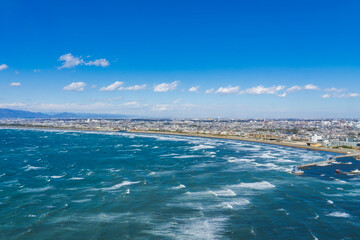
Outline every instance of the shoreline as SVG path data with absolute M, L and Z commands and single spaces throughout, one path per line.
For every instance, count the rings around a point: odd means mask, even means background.
M 233 140 L 260 143 L 274 145 L 304 149 L 312 150 L 317 151 L 330 152 L 342 154 L 347 154 L 352 153 L 355 151 L 353 150 L 335 149 L 323 147 L 314 147 L 288 142 L 277 142 L 266 140 L 262 140 L 256 139 L 246 138 L 235 136 L 226 136 L 206 134 L 186 133 L 177 133 L 158 131 L 160 132 L 154 131 L 137 131 L 131 130 L 133 131 L 126 131 L 129 133 L 134 133 L 155 134 L 168 135 L 183 136 L 196 137 L 209 138 L 222 139 Z
M 199 137 L 206 138 L 223 139 L 250 142 L 260 143 L 274 145 L 304 149 L 317 151 L 330 152 L 334 153 L 343 154 L 355 153 L 358 151 L 354 150 L 336 149 L 321 147 L 314 147 L 288 142 L 277 142 L 273 141 L 256 139 L 240 137 L 236 136 L 216 135 L 207 134 L 191 133 L 178 133 L 162 131 L 144 131 L 130 130 L 124 132 L 129 133 L 135 133 L 150 134 L 171 135 L 178 136 Z M 113 130 L 85 128 L 77 128 L 55 127 L 33 126 L 20 126 L 2 125 L 0 128 L 25 129 L 41 129 L 58 130 L 81 131 L 107 132 L 118 132 L 117 130 Z

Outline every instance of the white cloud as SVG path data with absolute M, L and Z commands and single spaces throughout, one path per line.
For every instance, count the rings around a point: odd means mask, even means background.
M 134 101 L 130 101 L 132 102 L 128 102 L 121 105 L 125 106 L 137 106 L 138 104 L 138 102 Z
M 285 92 L 282 94 L 277 95 L 280 97 L 286 97 L 287 95 L 287 93 Z
M 328 98 L 332 97 L 337 98 L 348 98 L 359 97 L 360 95 L 359 93 L 348 93 L 342 94 L 334 93 L 332 94 L 326 94 L 322 95 L 322 98 Z
M 157 104 L 153 106 L 152 110 L 157 111 L 163 111 L 171 109 L 169 108 L 171 107 L 167 104 Z
M 340 98 L 344 98 L 353 97 L 357 97 L 360 95 L 357 93 L 347 93 L 349 94 L 343 94 L 337 96 Z
M 179 81 L 175 81 L 171 83 L 162 83 L 154 86 L 154 92 L 165 92 L 175 90 L 178 85 Z
M 90 61 L 86 63 L 84 64 L 86 65 L 90 65 L 99 66 L 106 67 L 110 65 L 108 60 L 104 59 L 98 59 L 94 61 Z
M 280 86 L 282 85 L 276 86 L 275 86 L 267 88 L 260 85 L 259 86 L 247 89 L 246 90 L 241 92 L 242 94 L 245 93 L 258 95 L 263 94 L 277 94 L 277 93 L 285 88 L 285 86 Z
M 0 71 L 4 70 L 8 68 L 8 65 L 4 64 L 1 64 L 0 67 Z
M 33 72 L 37 73 L 41 71 L 39 69 L 35 69 L 34 68 Z
M 147 85 L 145 84 L 141 85 L 135 85 L 127 87 L 121 87 L 117 90 L 128 90 L 135 91 L 142 90 L 146 89 Z
M 313 84 L 306 84 L 308 85 L 304 86 L 304 89 L 307 90 L 319 90 L 319 87 Z
M 28 105 L 24 103 L 0 103 L 0 108 L 17 108 L 21 107 L 19 108 L 25 107 Z
M 60 55 L 59 61 L 63 61 L 63 65 L 59 67 L 58 68 L 58 69 L 67 68 L 72 68 L 82 64 L 84 64 L 84 62 L 81 58 L 75 57 L 70 53 L 66 54 L 65 54 L 61 56 Z
M 17 87 L 21 86 L 21 83 L 17 82 L 13 82 L 8 85 L 12 87 Z
M 118 88 L 122 85 L 123 85 L 123 82 L 117 81 L 113 83 L 106 87 L 99 88 L 101 89 L 98 91 L 113 91 Z
M 209 94 L 214 93 L 214 89 L 212 88 L 213 89 L 209 89 L 205 91 L 205 94 Z
M 325 91 L 328 92 L 342 92 L 346 90 L 347 89 L 340 89 L 336 88 L 332 87 L 334 88 L 326 88 Z
M 77 92 L 83 91 L 85 86 L 86 86 L 86 83 L 84 82 L 74 82 L 64 87 L 63 89 L 67 91 L 79 91 Z
M 181 98 L 176 100 L 172 103 L 174 104 L 178 104 L 182 99 Z
M 67 68 L 73 68 L 80 65 L 84 65 L 91 66 L 91 65 L 96 66 L 100 66 L 105 67 L 109 66 L 109 61 L 105 59 L 99 59 L 92 61 L 86 62 L 81 58 L 83 57 L 76 57 L 74 56 L 70 53 L 69 53 L 61 56 L 60 55 L 59 61 L 63 61 L 62 66 L 58 67 L 58 69 Z
M 239 86 L 234 86 L 236 87 L 227 86 L 229 87 L 221 87 L 215 92 L 218 94 L 235 94 L 239 92 Z
M 187 90 L 190 92 L 197 92 L 199 88 L 199 86 L 194 86 L 190 88 Z
M 290 93 L 293 92 L 299 91 L 303 89 L 302 88 L 301 86 L 294 85 L 296 86 L 293 86 L 287 89 L 286 91 Z

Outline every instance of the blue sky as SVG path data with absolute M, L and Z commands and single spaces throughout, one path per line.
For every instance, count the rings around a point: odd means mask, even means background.
M 4 0 L 0 3 L 0 107 L 45 112 L 75 112 L 128 114 L 149 117 L 184 117 L 273 118 L 295 117 L 304 118 L 339 117 L 360 117 L 360 31 L 359 1 L 130 1 L 30 1 Z

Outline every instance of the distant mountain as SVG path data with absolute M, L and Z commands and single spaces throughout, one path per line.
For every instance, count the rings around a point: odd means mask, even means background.
M 37 112 L 33 112 L 18 110 L 4 109 L 0 109 L 0 118 L 47 118 L 51 117 L 49 115 Z
M 20 110 L 4 109 L 0 109 L 0 118 L 38 118 L 49 119 L 51 118 L 56 119 L 54 118 L 61 119 L 84 119 L 88 118 L 103 119 L 110 119 L 131 118 L 136 116 L 132 116 L 117 114 L 102 114 L 80 113 L 78 114 L 65 112 L 61 113 L 58 113 L 48 114 L 37 112 L 24 111 Z

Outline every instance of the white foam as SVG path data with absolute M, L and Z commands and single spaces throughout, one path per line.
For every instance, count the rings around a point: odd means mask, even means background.
M 277 159 L 276 162 L 289 163 L 295 162 L 296 161 L 285 159 Z
M 277 155 L 272 154 L 268 153 L 264 153 L 259 157 L 262 158 L 268 159 L 272 159 L 276 158 Z
M 231 206 L 231 208 L 232 210 L 235 206 L 236 207 L 244 206 L 250 204 L 250 201 L 246 199 L 238 198 L 240 199 L 237 199 L 233 201 L 227 202 L 225 202 L 221 205 L 225 208 L 230 208 L 230 207 L 227 206 Z
M 231 204 L 227 203 L 225 203 L 224 205 L 223 203 L 223 208 L 229 209 L 233 209 L 233 206 Z
M 283 212 L 287 215 L 289 215 L 289 213 L 283 208 L 278 209 L 276 210 L 279 211 Z
M 77 203 L 82 203 L 91 201 L 91 199 L 82 199 L 80 200 L 72 200 L 72 202 Z
M 183 155 L 179 156 L 174 156 L 174 158 L 183 159 L 190 158 L 194 158 L 203 157 L 200 155 Z
M 102 190 L 107 191 L 116 190 L 122 188 L 124 186 L 136 184 L 141 182 L 139 181 L 135 182 L 125 181 L 124 182 L 117 184 L 111 187 L 103 188 L 102 189 Z
M 148 231 L 150 234 L 155 235 L 155 239 L 161 238 L 170 239 L 223 239 L 222 235 L 227 224 L 229 218 L 213 217 L 208 217 L 202 216 L 200 217 L 187 217 L 186 219 L 180 218 L 175 218 L 171 219 L 165 224 L 159 224 L 154 228 Z
M 216 196 L 226 196 L 224 197 L 231 196 L 236 196 L 236 193 L 230 189 L 226 189 L 224 190 L 212 191 L 208 191 L 212 194 Z
M 118 172 L 123 171 L 121 169 L 117 169 L 111 168 L 112 169 L 107 169 L 108 171 L 113 172 Z
M 328 216 L 337 217 L 345 218 L 349 218 L 350 216 L 349 214 L 344 212 L 340 212 L 336 211 L 337 212 L 333 212 L 326 215 Z
M 235 187 L 246 188 L 258 190 L 261 190 L 275 188 L 276 186 L 268 182 L 264 181 L 260 182 L 248 183 L 242 183 L 234 185 L 232 186 Z
M 282 171 L 289 172 L 289 169 L 285 167 L 283 167 L 276 165 L 273 163 L 262 163 L 252 162 L 254 163 L 251 163 L 257 167 L 264 167 L 266 169 L 273 170 L 277 170 Z
M 54 179 L 58 179 L 64 177 L 64 175 L 60 175 L 62 176 L 49 176 Z
M 227 161 L 232 163 L 243 162 L 252 162 L 256 161 L 254 159 L 238 158 L 233 157 L 229 157 L 227 160 Z
M 314 240 L 318 240 L 318 238 L 310 231 L 311 234 L 314 239 Z
M 83 180 L 85 178 L 79 177 L 73 177 L 68 180 Z
M 210 149 L 215 148 L 215 146 L 201 144 L 200 145 L 191 147 L 192 150 L 197 151 L 197 150 Z
M 46 168 L 42 167 L 37 167 L 29 165 L 26 166 L 22 168 L 26 170 L 25 171 L 37 170 L 44 169 Z
M 178 186 L 172 187 L 172 189 L 181 189 L 187 187 L 185 185 L 181 184 Z
M 334 204 L 333 201 L 329 200 L 327 200 L 328 203 L 332 205 Z

